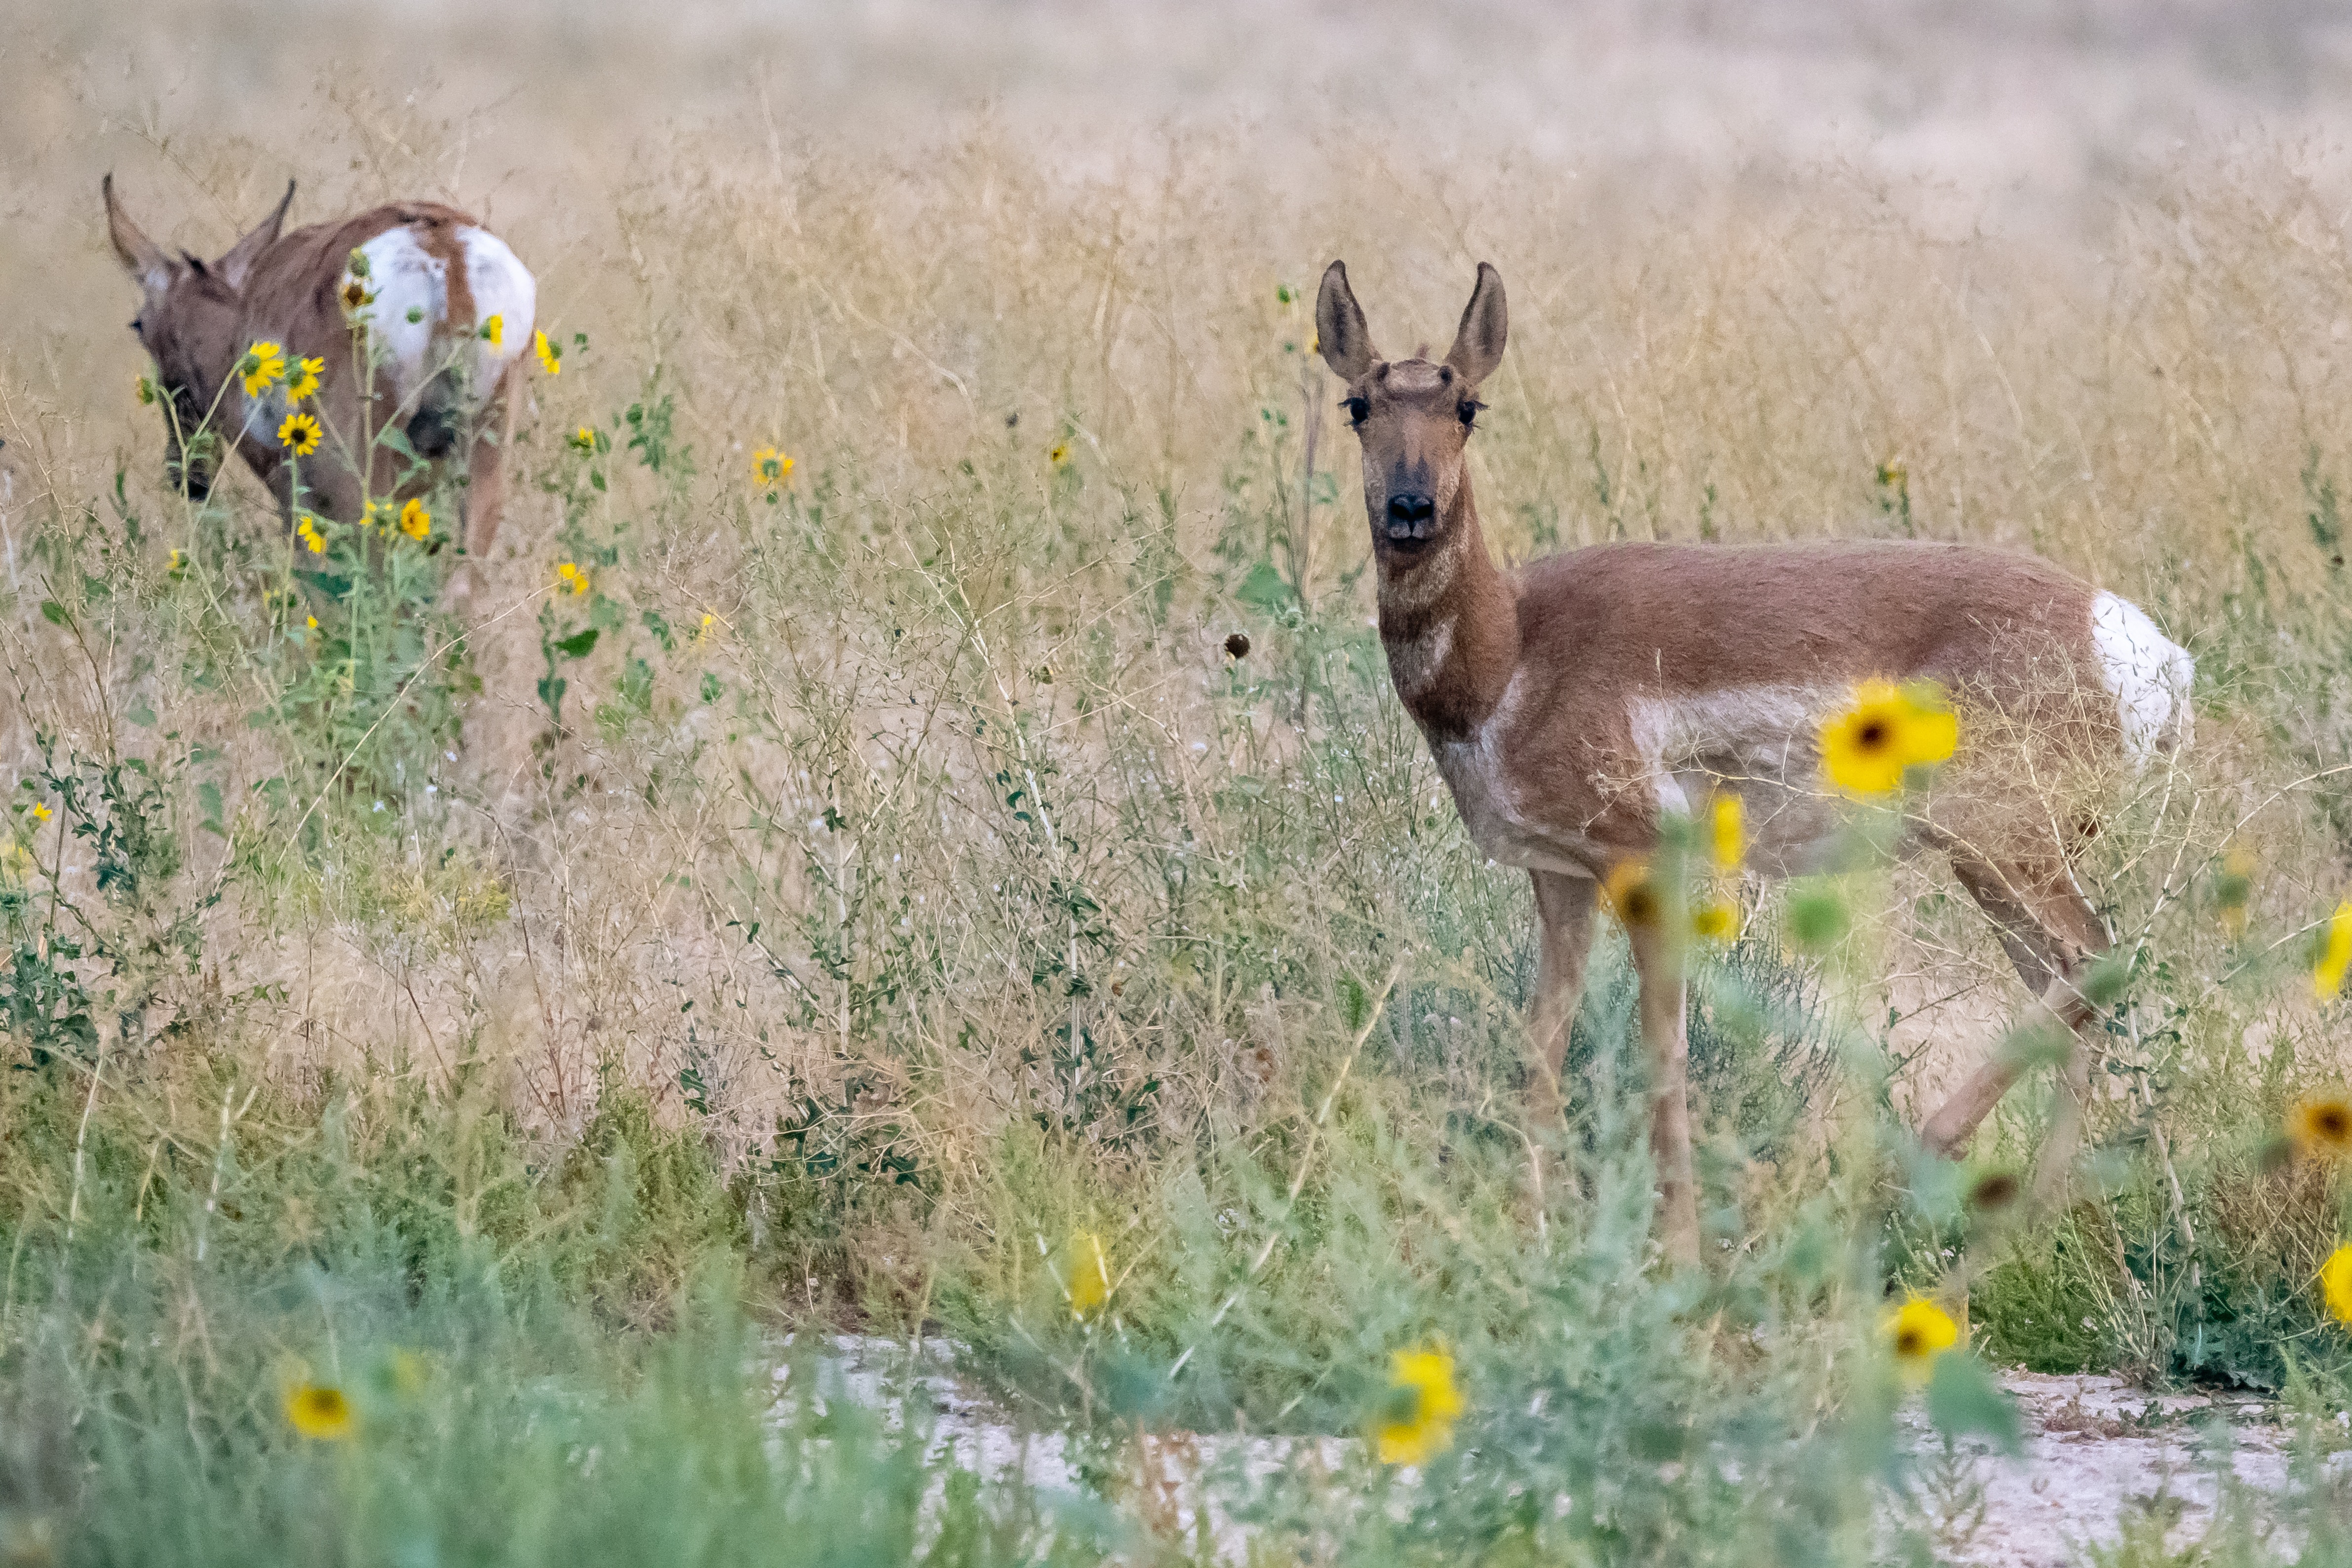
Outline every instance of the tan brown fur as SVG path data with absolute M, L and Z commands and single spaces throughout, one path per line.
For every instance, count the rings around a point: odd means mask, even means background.
M 2114 698 L 2093 690 L 2095 589 L 2039 559 L 1977 547 L 1879 540 L 1739 548 L 1612 543 L 1551 557 L 1507 578 L 1487 555 L 1464 454 L 1477 408 L 1476 389 L 1500 360 L 1507 326 L 1500 277 L 1486 266 L 1445 361 L 1380 360 L 1339 263 L 1333 263 L 1318 300 L 1318 334 L 1362 443 L 1365 497 L 1379 575 L 1379 625 L 1400 697 L 1428 739 L 1473 837 L 1489 856 L 1530 869 L 1540 929 L 1532 1038 L 1542 1098 L 1553 1097 L 1586 967 L 1597 883 L 1623 861 L 1654 853 L 1683 769 L 1744 794 L 1763 823 L 1757 870 L 1785 870 L 1833 828 L 1843 810 L 1814 780 L 1811 721 L 1783 719 L 1784 750 L 1769 771 L 1742 766 L 1743 710 L 1815 702 L 1871 678 L 1936 681 L 1965 705 L 1971 744 L 1914 815 L 1912 841 L 1947 852 L 2036 998 L 2071 1026 L 2086 1020 L 2075 980 L 2108 938 L 2068 870 L 2067 855 L 2095 821 L 2086 781 L 2121 759 L 2124 737 Z M 1653 1135 L 1666 1246 L 1676 1259 L 1696 1258 L 1678 912 L 1632 936 L 1654 1103 Z M 1931 1148 L 1956 1151 L 2019 1074 L 2013 1063 L 1989 1061 L 1923 1129 Z M 1635 728 L 1697 714 L 1687 758 Z M 2052 784 L 2081 796 L 2053 809 Z M 2030 775 L 2042 784 L 2030 799 L 2015 780 Z
M 259 339 L 280 343 L 290 365 L 305 356 L 322 361 L 321 383 L 310 406 L 340 441 L 300 465 L 301 507 L 346 521 L 359 517 L 364 494 L 394 502 L 430 487 L 432 474 L 401 486 L 403 458 L 372 443 L 373 433 L 415 415 L 415 397 L 398 401 L 377 380 L 373 387 L 341 290 L 352 252 L 394 227 L 407 226 L 446 269 L 449 306 L 437 340 L 474 321 L 475 304 L 458 230 L 480 225 L 461 210 L 431 202 L 390 203 L 348 217 L 279 234 L 293 186 L 277 210 L 215 264 L 165 256 L 121 211 L 108 176 L 103 186 L 111 243 L 146 295 L 136 328 L 156 364 L 173 419 L 166 476 L 203 499 L 215 476 L 184 455 L 181 439 L 211 413 L 210 427 L 230 441 L 292 521 L 294 469 L 272 432 L 246 429 L 244 396 L 232 376 L 247 345 Z M 479 401 L 472 429 L 461 442 L 468 465 L 460 537 L 471 555 L 487 554 L 503 509 L 502 453 L 513 431 L 518 378 L 510 367 Z M 349 452 L 368 449 L 372 471 L 364 486 Z

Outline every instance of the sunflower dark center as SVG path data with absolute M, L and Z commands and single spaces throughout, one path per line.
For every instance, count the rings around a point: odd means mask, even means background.
M 1863 725 L 1856 732 L 1855 739 L 1857 746 L 1865 750 L 1874 750 L 1882 747 L 1888 743 L 1890 733 L 1888 726 L 1883 720 L 1872 720 Z
M 2315 1118 L 2316 1130 L 2324 1137 L 2332 1141 L 2340 1141 L 2352 1134 L 2352 1110 L 2340 1106 L 2329 1106 L 2321 1109 Z
M 1895 1348 L 1897 1354 L 1904 1357 L 1914 1357 L 1921 1354 L 1924 1348 L 1924 1340 L 1918 1330 L 1908 1328 L 1899 1330 L 1895 1341 Z

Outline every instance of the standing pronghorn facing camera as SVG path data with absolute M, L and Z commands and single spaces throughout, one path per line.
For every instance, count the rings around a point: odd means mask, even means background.
M 102 184 L 111 243 L 144 296 L 133 328 L 154 362 L 168 426 L 167 476 L 173 486 L 201 501 L 215 480 L 219 445 L 231 442 L 277 497 L 290 524 L 297 508 L 358 521 L 366 499 L 394 500 L 429 489 L 436 468 L 462 462 L 459 543 L 477 557 L 488 552 L 502 509 L 501 472 L 521 382 L 513 367 L 534 340 L 535 280 L 509 248 L 465 214 L 434 203 L 399 203 L 280 235 L 294 184 L 273 213 L 215 262 L 164 255 L 117 204 L 109 174 Z M 278 350 L 278 374 L 258 375 L 247 351 L 257 343 Z M 282 433 L 298 405 L 320 428 Z M 306 439 L 314 450 L 291 462 Z
M 1969 740 L 1929 792 L 1904 799 L 1901 843 L 1943 852 L 2037 1000 L 2079 1033 L 2094 1016 L 2077 984 L 2110 937 L 2071 873 L 2069 853 L 2097 830 L 2100 784 L 2186 741 L 2191 661 L 2137 608 L 2032 557 L 1961 545 L 1852 541 L 1735 549 L 1632 543 L 1595 546 L 1534 562 L 1514 580 L 1494 566 L 1483 539 L 1465 455 L 1485 382 L 1504 353 L 1507 318 L 1500 275 L 1486 264 L 1444 361 L 1381 359 L 1339 262 L 1323 276 L 1316 313 L 1321 355 L 1346 384 L 1344 405 L 1361 441 L 1365 494 L 1378 571 L 1379 626 L 1397 692 L 1423 733 L 1474 841 L 1489 858 L 1530 871 L 1539 924 L 1539 977 L 1530 1028 L 1545 1089 L 1555 1094 L 1588 961 L 1597 890 L 1659 851 L 1668 821 L 1736 795 L 1747 830 L 1746 865 L 1770 876 L 1831 868 L 1853 810 L 1821 777 L 1822 725 L 1851 707 L 1865 683 L 1931 682 L 1966 705 Z M 1621 906 L 1636 965 L 1664 1237 L 1671 1257 L 1695 1259 L 1698 1239 L 1687 1106 L 1683 919 L 1679 896 L 1650 896 L 1644 911 Z M 1951 1155 L 2026 1069 L 2013 1053 L 1995 1052 L 1925 1124 L 1925 1143 Z M 2065 1076 L 2077 1099 L 2085 1092 L 2086 1051 L 2077 1039 Z

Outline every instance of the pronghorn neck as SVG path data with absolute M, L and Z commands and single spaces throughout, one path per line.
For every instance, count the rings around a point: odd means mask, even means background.
M 1394 684 L 1408 710 L 1432 739 L 1465 737 L 1475 732 L 1501 701 L 1519 651 L 1516 594 L 1487 554 L 1466 473 L 1453 497 L 1436 544 L 1413 556 L 1386 547 L 1379 548 L 1379 625 Z

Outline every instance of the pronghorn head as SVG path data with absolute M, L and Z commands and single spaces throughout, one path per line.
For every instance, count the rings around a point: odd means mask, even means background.
M 166 478 L 171 487 L 201 501 L 207 496 L 228 441 L 221 428 L 234 414 L 220 392 L 241 357 L 241 293 L 255 261 L 278 236 L 294 189 L 292 182 L 276 210 L 218 260 L 209 264 L 184 251 L 176 259 L 164 254 L 123 211 L 114 196 L 110 173 L 101 183 L 112 246 L 142 291 L 142 307 L 131 324 L 153 362 L 167 424 Z
M 1333 261 L 1322 278 L 1316 312 L 1320 351 L 1327 363 L 1347 383 L 1342 401 L 1361 443 L 1366 502 L 1375 550 L 1384 569 L 1406 566 L 1454 529 L 1467 497 L 1464 451 L 1481 405 L 1475 393 L 1501 360 L 1507 337 L 1507 310 L 1502 280 L 1493 266 L 1482 263 L 1453 347 L 1441 363 L 1420 357 L 1389 362 L 1375 350 L 1342 262 Z

